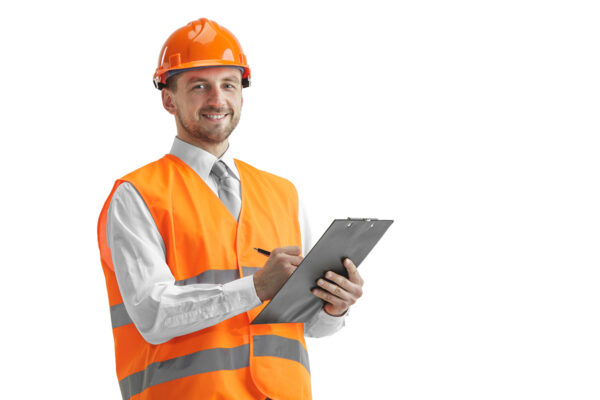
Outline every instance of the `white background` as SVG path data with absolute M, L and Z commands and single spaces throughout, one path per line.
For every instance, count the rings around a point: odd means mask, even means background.
M 232 137 L 244 160 L 295 181 L 310 208 L 317 235 L 334 217 L 390 217 L 396 222 L 360 268 L 366 283 L 364 297 L 352 310 L 345 329 L 329 339 L 309 340 L 314 399 L 600 399 L 599 243 L 600 239 L 599 137 L 600 75 L 600 14 L 595 1 L 342 1 L 218 1 L 12 2 L 1 14 L 2 137 L 1 158 L 2 290 L 2 364 L 11 371 L 4 374 L 1 398 L 119 399 L 105 283 L 96 245 L 96 218 L 115 178 L 167 153 L 175 133 L 173 119 L 162 108 L 151 80 L 162 44 L 172 31 L 197 17 L 210 17 L 234 32 L 241 41 L 252 69 L 253 86 L 246 90 L 242 121 Z

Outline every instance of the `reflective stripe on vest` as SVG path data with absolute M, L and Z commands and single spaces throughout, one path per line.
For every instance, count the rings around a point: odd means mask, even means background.
M 210 269 L 196 276 L 181 280 L 175 282 L 175 285 L 181 286 L 186 285 L 200 283 L 205 283 L 224 284 L 240 278 L 239 270 L 220 270 Z M 242 267 L 244 276 L 252 275 L 261 268 L 258 267 Z
M 159 345 L 152 345 L 144 340 L 133 324 L 123 304 L 112 263 L 112 257 L 106 241 L 106 216 L 112 195 L 120 183 L 126 181 L 134 186 L 146 204 L 165 243 L 166 261 L 178 286 L 201 283 L 222 284 L 255 273 L 267 260 L 252 247 L 271 249 L 278 247 L 301 244 L 298 217 L 298 202 L 296 190 L 290 182 L 235 160 L 242 184 L 242 204 L 239 222 L 235 219 L 214 193 L 191 168 L 174 156 L 168 155 L 118 180 L 105 204 L 98 223 L 98 234 L 102 265 L 106 279 L 115 344 L 117 374 L 124 399 L 161 400 L 167 398 L 182 400 L 204 398 L 262 399 L 266 397 L 307 400 L 311 398 L 309 362 L 304 339 L 304 324 L 248 325 L 265 304 L 204 329 L 172 339 Z
M 206 350 L 164 361 L 152 363 L 144 370 L 122 379 L 119 383 L 124 400 L 128 399 L 152 386 L 177 379 L 197 374 L 222 370 L 233 370 L 249 366 L 250 345 L 243 345 L 235 348 L 220 348 Z M 265 356 L 278 357 L 298 362 L 310 372 L 307 352 L 299 341 L 273 335 L 254 336 L 254 357 Z
M 112 327 L 113 329 L 130 324 L 132 321 L 125 307 L 124 303 L 120 303 L 110 307 L 111 321 Z

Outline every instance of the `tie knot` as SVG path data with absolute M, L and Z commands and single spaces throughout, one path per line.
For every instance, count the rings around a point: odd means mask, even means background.
M 227 168 L 223 161 L 218 161 L 213 164 L 212 170 L 213 174 L 220 180 L 228 177 L 229 175 L 227 171 Z

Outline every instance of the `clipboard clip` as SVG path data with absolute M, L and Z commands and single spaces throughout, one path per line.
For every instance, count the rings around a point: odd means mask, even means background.
M 346 228 L 350 228 L 355 221 L 362 222 L 372 222 L 369 227 L 369 228 L 373 228 L 375 224 L 373 221 L 377 221 L 379 219 L 375 218 L 353 218 L 349 217 L 346 219 L 350 222 L 346 223 Z

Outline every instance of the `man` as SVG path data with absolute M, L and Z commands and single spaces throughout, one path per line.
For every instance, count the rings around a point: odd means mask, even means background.
M 362 294 L 362 280 L 351 260 L 345 260 L 349 279 L 330 272 L 313 293 L 325 301 L 324 308 L 307 323 L 249 325 L 301 262 L 301 246 L 306 250 L 311 246 L 309 228 L 294 186 L 286 180 L 234 159 L 228 138 L 238 123 L 242 106 L 242 88 L 250 85 L 250 70 L 238 41 L 228 30 L 209 20 L 199 19 L 177 30 L 164 44 L 154 82 L 161 91 L 163 107 L 175 117 L 177 132 L 170 154 L 117 180 L 100 216 L 98 229 L 100 252 L 108 290 L 115 345 L 118 378 L 124 399 L 311 399 L 309 364 L 304 337 L 330 335 L 342 327 L 346 311 Z M 272 250 L 268 259 L 254 248 Z

